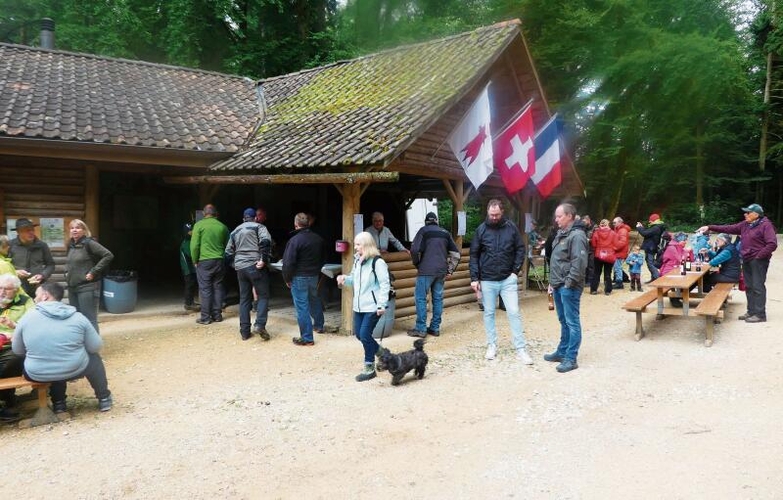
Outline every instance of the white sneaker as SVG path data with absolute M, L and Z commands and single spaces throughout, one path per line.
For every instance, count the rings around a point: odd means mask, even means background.
M 496 355 L 496 345 L 494 344 L 488 344 L 487 349 L 485 356 L 486 360 L 491 360 L 495 359 Z
M 526 365 L 533 365 L 533 361 L 524 348 L 517 350 L 517 360 Z

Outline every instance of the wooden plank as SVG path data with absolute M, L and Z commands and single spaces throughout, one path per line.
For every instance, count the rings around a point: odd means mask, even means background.
M 188 176 L 176 177 L 168 176 L 163 178 L 164 182 L 171 184 L 228 184 L 235 185 L 258 184 L 348 184 L 375 182 L 398 182 L 400 173 L 384 171 L 380 172 L 337 173 L 299 174 L 259 175 L 211 176 Z
M 718 313 L 732 291 L 734 284 L 730 283 L 718 283 L 711 290 L 702 300 L 695 310 L 696 315 L 714 316 Z

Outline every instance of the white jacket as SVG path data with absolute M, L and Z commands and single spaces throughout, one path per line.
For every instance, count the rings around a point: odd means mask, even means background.
M 353 287 L 353 311 L 363 313 L 376 311 L 380 309 L 386 309 L 391 287 L 387 263 L 380 256 L 375 263 L 375 274 L 372 270 L 373 257 L 368 260 L 360 261 L 358 255 L 355 255 L 353 267 L 350 274 L 346 276 L 345 285 Z

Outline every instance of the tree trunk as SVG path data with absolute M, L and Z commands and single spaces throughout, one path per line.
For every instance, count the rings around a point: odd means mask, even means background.
M 703 142 L 704 132 L 704 125 L 700 123 L 696 129 L 696 205 L 701 208 L 704 204 L 704 163 L 705 163 L 704 156 L 704 146 Z
M 766 167 L 767 146 L 770 115 L 769 107 L 770 103 L 771 85 L 772 76 L 773 56 L 771 51 L 767 54 L 766 67 L 766 77 L 764 93 L 764 110 L 762 118 L 762 122 L 760 142 L 759 159 L 759 166 L 760 172 L 764 172 Z M 761 201 L 763 194 L 763 182 L 757 182 L 756 189 L 756 199 Z

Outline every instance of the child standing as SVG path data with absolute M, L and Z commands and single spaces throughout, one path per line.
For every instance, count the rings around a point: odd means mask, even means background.
M 626 262 L 629 266 L 629 270 L 631 282 L 630 286 L 632 291 L 635 290 L 641 292 L 642 288 L 640 278 L 642 266 L 645 261 L 644 255 L 642 254 L 639 246 L 635 245 L 626 260 Z

